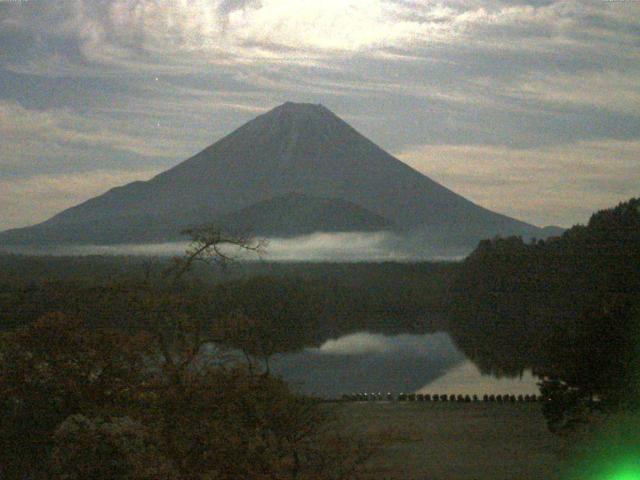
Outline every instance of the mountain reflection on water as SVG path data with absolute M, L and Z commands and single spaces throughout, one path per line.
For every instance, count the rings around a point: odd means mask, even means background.
M 481 374 L 454 345 L 447 333 L 386 335 L 366 332 L 358 332 L 325 341 L 320 347 L 306 348 L 302 352 L 278 355 L 271 362 L 271 372 L 281 376 L 297 390 L 307 394 L 331 398 L 335 398 L 345 393 L 364 392 L 390 392 L 394 393 L 419 391 L 445 393 L 537 393 L 534 378 L 527 374 L 520 379 L 499 379 Z

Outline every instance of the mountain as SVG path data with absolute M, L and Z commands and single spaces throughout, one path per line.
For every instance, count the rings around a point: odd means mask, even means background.
M 295 236 L 313 233 L 317 231 L 330 232 L 357 231 L 362 232 L 369 232 L 387 230 L 393 230 L 394 226 L 392 222 L 351 202 L 340 199 L 331 199 L 316 197 L 295 193 L 285 195 L 260 202 L 222 217 L 216 222 L 232 232 L 244 233 L 249 232 L 266 236 Z
M 498 234 L 511 234 L 544 237 L 542 229 L 488 210 L 469 201 L 406 165 L 373 143 L 323 106 L 288 102 L 254 119 L 185 161 L 147 181 L 138 181 L 116 188 L 62 212 L 39 225 L 0 233 L 0 244 L 19 244 L 84 243 L 90 244 L 164 241 L 177 238 L 184 227 L 198 223 L 223 219 L 250 227 L 254 218 L 257 226 L 262 221 L 267 232 L 276 235 L 323 229 L 365 230 L 375 227 L 425 233 L 429 236 L 444 232 L 456 241 L 468 242 L 471 247 L 481 238 Z M 317 212 L 315 217 L 304 214 L 305 210 Z M 292 191 L 302 196 L 287 197 Z

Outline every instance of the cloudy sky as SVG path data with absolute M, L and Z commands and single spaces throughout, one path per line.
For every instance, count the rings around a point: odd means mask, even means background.
M 467 0 L 321 0 L 0 0 L 0 229 L 29 225 L 121 183 L 150 177 L 192 155 L 256 115 L 288 100 L 322 103 L 381 146 L 420 171 L 479 204 L 539 225 L 555 224 L 565 226 L 586 221 L 592 211 L 640 194 L 640 1 Z

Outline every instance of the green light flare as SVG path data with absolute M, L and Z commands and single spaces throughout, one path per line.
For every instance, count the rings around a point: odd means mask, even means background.
M 579 469 L 570 479 L 591 480 L 640 480 L 640 458 L 631 460 L 627 455 L 627 459 L 615 461 L 611 459 L 601 459 L 595 461 L 596 465 L 588 461 L 590 467 L 583 466 L 581 474 Z
M 572 446 L 573 458 L 569 460 L 565 474 L 559 477 L 563 480 L 640 480 L 640 415 L 631 413 L 621 413 L 609 417 L 600 427 L 593 430 L 587 437 L 580 440 L 576 438 L 576 443 Z
M 602 480 L 640 480 L 640 466 L 636 465 L 623 465 L 613 473 L 603 478 Z

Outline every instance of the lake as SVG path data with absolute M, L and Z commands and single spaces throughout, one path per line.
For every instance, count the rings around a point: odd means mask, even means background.
M 367 332 L 358 332 L 327 340 L 318 347 L 309 347 L 300 352 L 278 355 L 271 360 L 271 371 L 289 382 L 293 388 L 306 394 L 330 398 L 337 398 L 346 393 L 364 392 L 399 393 L 479 394 L 538 394 L 536 380 L 528 371 L 520 378 L 500 378 L 484 375 L 459 351 L 447 333 L 389 335 Z

